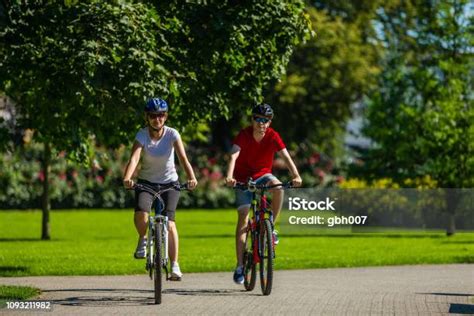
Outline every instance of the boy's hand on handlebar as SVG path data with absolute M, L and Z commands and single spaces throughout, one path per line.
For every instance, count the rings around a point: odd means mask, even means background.
M 294 177 L 291 182 L 293 187 L 300 187 L 302 184 L 302 180 L 300 176 L 296 176 L 298 177 Z
M 192 179 L 191 179 L 187 181 L 189 191 L 190 190 L 191 190 L 195 189 L 198 183 L 196 179 L 194 178 Z
M 235 186 L 237 182 L 236 179 L 232 178 L 226 178 L 225 180 L 225 184 L 230 187 L 234 187 Z
M 130 189 L 133 188 L 134 184 L 135 184 L 133 180 L 129 179 L 124 179 L 123 182 L 123 184 L 126 189 Z

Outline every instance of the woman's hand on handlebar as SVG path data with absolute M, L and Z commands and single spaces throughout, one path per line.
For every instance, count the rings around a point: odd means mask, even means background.
M 192 179 L 191 179 L 187 181 L 188 189 L 190 190 L 194 190 L 196 187 L 198 183 L 196 179 L 194 178 Z
M 133 188 L 135 184 L 133 180 L 129 179 L 124 179 L 123 182 L 124 187 L 127 189 L 131 189 Z

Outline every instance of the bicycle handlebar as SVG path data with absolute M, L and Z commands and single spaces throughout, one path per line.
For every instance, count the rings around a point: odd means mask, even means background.
M 293 188 L 293 184 L 292 181 L 271 185 L 258 185 L 253 181 L 249 180 L 248 183 L 237 182 L 233 188 L 236 189 L 253 191 L 260 190 L 266 190 L 278 187 L 281 187 L 285 189 L 289 188 Z
M 134 183 L 134 186 L 128 189 L 129 190 L 133 190 L 140 189 L 148 192 L 154 195 L 160 195 L 164 193 L 165 192 L 172 190 L 180 191 L 189 190 L 189 188 L 188 183 L 176 184 L 160 185 L 154 186 L 142 183 Z

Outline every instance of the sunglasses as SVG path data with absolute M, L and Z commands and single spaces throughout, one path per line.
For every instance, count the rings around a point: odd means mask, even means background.
M 166 112 L 160 112 L 158 113 L 149 113 L 148 116 L 151 120 L 152 119 L 161 118 L 166 116 Z
M 253 119 L 258 123 L 267 123 L 271 120 L 268 118 L 261 117 L 255 116 L 253 116 Z

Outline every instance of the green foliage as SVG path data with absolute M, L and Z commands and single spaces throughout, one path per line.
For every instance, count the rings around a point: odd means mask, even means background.
M 50 193 L 51 203 L 54 208 L 87 207 L 123 207 L 132 205 L 132 196 L 119 186 L 125 158 L 123 151 L 108 151 L 98 148 L 96 153 L 97 159 L 92 160 L 90 168 L 67 160 L 64 152 L 53 153 L 50 178 Z M 41 146 L 33 143 L 28 145 L 12 154 L 0 154 L 0 166 L 10 166 L 0 171 L 0 203 L 3 208 L 40 208 L 41 188 L 46 176 L 40 166 L 40 157 L 42 153 Z
M 65 151 L 58 152 L 53 150 L 51 164 L 50 182 L 50 192 L 51 204 L 53 208 L 121 208 L 125 207 L 130 208 L 134 207 L 133 193 L 125 191 L 122 185 L 123 169 L 130 155 L 130 148 L 124 147 L 114 150 L 93 146 L 93 152 L 90 166 L 85 166 L 67 159 L 67 155 Z M 42 186 L 45 176 L 41 168 L 42 145 L 32 142 L 20 147 L 13 153 L 0 153 L 0 204 L 2 209 L 24 209 L 40 207 Z M 212 208 L 235 207 L 234 191 L 224 186 L 224 175 L 228 164 L 227 157 L 219 148 L 200 145 L 186 145 L 187 155 L 195 171 L 199 184 L 195 191 L 181 194 L 179 208 Z M 343 180 L 331 159 L 325 155 L 310 148 L 303 147 L 299 150 L 291 152 L 295 162 L 298 166 L 306 187 L 331 187 Z M 281 158 L 274 161 L 274 172 L 282 181 L 290 180 L 288 171 Z M 181 181 L 186 179 L 183 169 L 177 165 Z
M 100 143 L 113 146 L 128 142 L 141 120 L 142 103 L 147 97 L 158 95 L 170 100 L 176 127 L 185 126 L 200 120 L 204 121 L 236 111 L 249 100 L 261 98 L 263 86 L 271 80 L 281 76 L 294 46 L 304 39 L 308 31 L 308 23 L 303 14 L 302 1 L 277 1 L 255 5 L 248 3 L 204 4 L 200 5 L 166 2 L 154 3 L 106 2 L 98 1 L 78 2 L 70 1 L 64 5 L 46 2 L 30 3 L 13 2 L 7 6 L 6 15 L 0 19 L 7 27 L 0 33 L 2 56 L 0 60 L 0 89 L 15 101 L 19 116 L 18 127 L 37 130 L 39 142 L 50 142 L 55 148 L 68 151 L 77 160 L 86 161 L 90 135 L 94 135 Z
M 56 148 L 70 151 L 72 156 L 80 161 L 86 161 L 90 134 L 95 136 L 98 141 L 113 146 L 119 145 L 136 129 L 138 120 L 136 113 L 141 108 L 143 100 L 147 96 L 166 92 L 168 86 L 166 82 L 167 70 L 159 65 L 169 60 L 170 50 L 165 41 L 153 35 L 160 29 L 165 29 L 165 25 L 158 18 L 154 12 L 142 4 L 121 3 L 116 5 L 99 2 L 78 3 L 73 6 L 65 6 L 48 2 L 41 4 L 12 4 L 7 11 L 9 22 L 0 36 L 5 47 L 5 53 L 0 60 L 0 81 L 6 94 L 15 101 L 18 115 L 18 127 L 38 130 L 37 139 L 41 142 L 49 142 Z M 161 48 L 160 54 L 155 53 Z
M 414 1 L 408 1 L 400 5 L 388 8 L 380 15 L 385 37 L 384 41 L 390 52 L 386 56 L 384 70 L 379 79 L 379 89 L 372 94 L 367 113 L 368 124 L 365 129 L 365 134 L 374 140 L 376 145 L 365 157 L 366 163 L 362 171 L 370 177 L 390 177 L 402 183 L 403 179 L 429 175 L 442 187 L 454 188 L 459 187 L 472 187 L 474 183 L 474 110 L 472 87 L 473 49 L 472 16 L 468 15 L 469 1 L 434 2 L 430 6 Z
M 363 31 L 359 24 L 344 20 L 338 16 L 333 18 L 325 11 L 319 11 L 311 6 L 308 11 L 312 24 L 312 28 L 318 34 L 305 44 L 297 48 L 289 64 L 287 74 L 281 82 L 277 83 L 269 97 L 275 107 L 276 115 L 274 119 L 274 125 L 280 130 L 284 138 L 296 143 L 317 144 L 320 150 L 334 157 L 341 153 L 342 140 L 346 122 L 350 115 L 350 106 L 361 98 L 375 82 L 374 75 L 378 73 L 377 62 L 377 49 L 375 45 L 369 44 L 364 40 Z
M 180 33 L 170 39 L 170 46 L 178 48 L 176 58 L 180 63 L 176 66 L 184 76 L 178 79 L 179 88 L 175 100 L 178 105 L 179 115 L 183 114 L 188 119 L 213 119 L 223 116 L 228 118 L 234 113 L 239 113 L 244 108 L 262 98 L 262 91 L 266 84 L 282 75 L 294 47 L 309 35 L 309 22 L 303 14 L 303 1 L 267 1 L 260 3 L 229 1 L 200 4 L 178 4 L 171 2 L 153 2 L 160 15 L 165 18 L 174 19 L 180 22 Z
M 49 183 L 50 187 L 50 196 L 52 208 L 134 208 L 134 194 L 125 190 L 122 185 L 123 169 L 129 157 L 130 153 L 128 148 L 122 147 L 116 150 L 109 150 L 99 147 L 94 147 L 94 158 L 89 166 L 85 166 L 67 159 L 65 152 L 53 152 L 52 157 Z M 42 185 L 45 180 L 45 175 L 41 167 L 42 146 L 36 143 L 29 143 L 13 153 L 0 153 L 0 204 L 2 209 L 20 209 L 39 208 L 41 204 Z M 191 193 L 182 193 L 178 208 L 204 207 L 211 208 L 234 207 L 234 192 L 223 185 L 223 172 L 222 167 L 226 165 L 222 154 L 215 152 L 209 152 L 207 148 L 195 148 L 191 146 L 188 150 L 188 155 L 196 170 L 199 183 L 198 188 Z M 181 175 L 180 179 L 184 182 L 185 176 Z M 180 173 L 184 173 L 179 167 Z
M 48 180 L 49 149 L 65 150 L 69 158 L 90 165 L 94 143 L 115 148 L 130 141 L 141 123 L 143 103 L 147 97 L 159 96 L 170 101 L 175 127 L 182 127 L 202 123 L 188 130 L 200 132 L 204 130 L 203 123 L 220 116 L 227 117 L 230 112 L 238 112 L 247 101 L 260 99 L 264 85 L 282 75 L 294 46 L 308 35 L 308 22 L 303 13 L 302 0 L 269 2 L 258 4 L 244 3 L 198 4 L 146 1 L 136 2 L 120 1 L 106 2 L 96 1 L 67 1 L 59 4 L 49 1 L 21 2 L 1 2 L 0 28 L 0 91 L 13 100 L 17 109 L 16 128 L 35 130 L 37 141 L 44 144 L 43 169 Z M 44 239 L 50 238 L 47 230 L 49 181 L 45 181 L 43 187 Z M 0 130 L 0 143 L 6 143 L 5 132 Z

